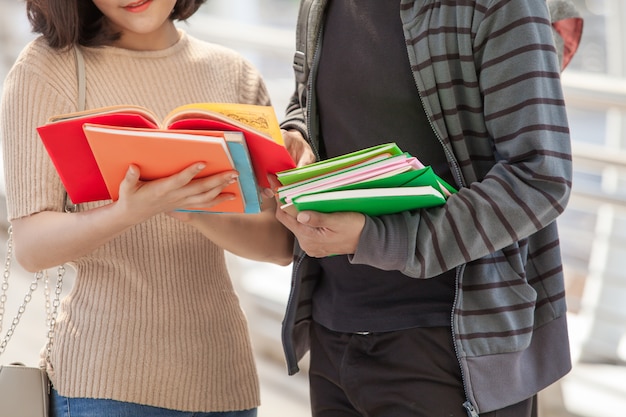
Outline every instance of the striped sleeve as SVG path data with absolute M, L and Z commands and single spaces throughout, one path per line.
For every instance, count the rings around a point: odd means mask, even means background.
M 565 209 L 571 186 L 571 161 L 569 133 L 559 75 L 559 63 L 553 41 L 549 16 L 545 1 L 486 0 L 475 2 L 432 1 L 423 6 L 404 1 L 409 6 L 402 11 L 405 24 L 411 64 L 428 112 L 438 135 L 448 150 L 460 190 L 441 208 L 370 219 L 353 261 L 387 269 L 397 269 L 410 276 L 424 278 L 435 276 L 454 267 L 485 257 L 535 233 L 554 221 Z M 410 251 L 396 242 L 409 242 Z

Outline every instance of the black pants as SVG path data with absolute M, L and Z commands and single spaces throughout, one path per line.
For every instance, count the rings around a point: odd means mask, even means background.
M 311 348 L 309 373 L 312 411 L 313 417 L 467 417 L 467 412 L 462 404 L 466 401 L 461 379 L 460 369 L 454 351 L 450 329 L 445 327 L 410 329 L 396 332 L 359 334 L 334 332 L 314 323 L 311 333 Z M 481 417 L 536 417 L 536 396 L 520 403 L 504 409 L 482 414 Z

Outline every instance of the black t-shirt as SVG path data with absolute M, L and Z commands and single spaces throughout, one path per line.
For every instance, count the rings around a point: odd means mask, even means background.
M 327 158 L 387 142 L 396 142 L 401 149 L 417 157 L 426 165 L 431 165 L 437 174 L 453 184 L 442 146 L 437 139 L 426 115 L 410 68 L 399 13 L 399 2 L 374 0 L 331 0 L 327 9 L 320 63 L 315 86 L 320 110 L 322 155 Z M 450 324 L 455 281 L 455 270 L 450 271 L 438 277 L 423 280 L 408 277 L 397 271 L 386 271 L 363 265 L 351 265 L 346 256 L 332 256 L 319 260 L 323 273 L 316 287 L 313 302 L 313 319 L 331 330 L 347 332 L 370 331 L 389 331 L 417 327 L 445 326 Z

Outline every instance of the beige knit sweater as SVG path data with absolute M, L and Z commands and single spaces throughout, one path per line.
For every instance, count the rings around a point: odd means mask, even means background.
M 71 263 L 77 270 L 75 285 L 63 301 L 56 330 L 49 372 L 55 388 L 64 396 L 114 399 L 179 410 L 204 412 L 249 409 L 259 405 L 259 387 L 245 319 L 227 272 L 223 250 L 190 227 L 165 215 L 161 215 L 135 227 L 92 253 Z M 86 108 L 129 103 L 148 107 L 161 117 L 178 105 L 200 101 L 269 104 L 268 94 L 259 75 L 248 62 L 230 50 L 192 38 L 181 31 L 180 41 L 166 50 L 139 52 L 110 47 L 84 49 L 87 83 Z M 2 103 L 2 134 L 9 220 L 45 210 L 62 210 L 63 187 L 34 129 L 52 116 L 77 110 L 77 88 L 74 52 L 52 51 L 41 38 L 25 47 L 5 82 Z M 79 208 L 85 210 L 102 203 L 92 203 Z

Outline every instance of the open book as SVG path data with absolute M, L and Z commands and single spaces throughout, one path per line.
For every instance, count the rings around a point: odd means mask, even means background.
M 195 103 L 178 107 L 171 111 L 161 122 L 150 110 L 140 106 L 120 105 L 55 116 L 44 125 L 37 128 L 40 137 L 72 201 L 76 203 L 111 199 L 111 180 L 107 185 L 83 128 L 87 125 L 112 128 L 110 132 L 122 130 L 131 131 L 135 129 L 153 130 L 154 134 L 148 136 L 154 139 L 168 137 L 165 133 L 179 131 L 187 135 L 206 136 L 206 132 L 240 132 L 245 141 L 233 141 L 239 145 L 226 144 L 227 151 L 237 153 L 237 158 L 233 159 L 234 166 L 240 173 L 240 181 L 246 171 L 253 171 L 255 183 L 262 187 L 270 187 L 266 175 L 296 167 L 284 145 L 278 122 L 273 107 L 232 103 Z M 179 161 L 184 167 L 202 161 L 209 163 L 212 156 L 211 151 L 205 150 Z M 153 147 L 151 143 L 145 146 L 141 155 L 151 154 Z M 184 141 L 178 141 L 178 146 L 187 146 Z M 250 183 L 240 185 L 250 190 Z M 258 200 L 258 190 L 254 191 Z M 167 158 L 174 157 L 172 152 Z
M 279 172 L 277 176 L 282 185 L 277 191 L 283 209 L 290 211 L 312 210 L 323 212 L 354 211 L 374 216 L 414 209 L 432 207 L 445 204 L 447 197 L 457 191 L 434 173 L 430 166 L 425 166 L 415 157 L 403 152 L 393 143 L 389 143 L 351 153 L 313 164 L 306 167 L 293 169 L 283 172 Z

